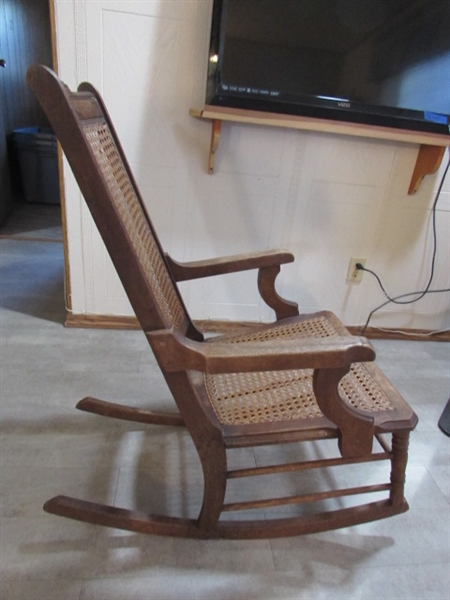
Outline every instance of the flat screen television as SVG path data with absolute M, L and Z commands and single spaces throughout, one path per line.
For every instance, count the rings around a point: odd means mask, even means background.
M 211 31 L 206 105 L 280 113 L 448 135 L 450 131 L 450 0 L 214 0 Z

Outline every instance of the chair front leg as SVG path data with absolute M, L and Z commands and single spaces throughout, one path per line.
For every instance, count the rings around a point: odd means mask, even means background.
M 404 493 L 405 475 L 408 456 L 409 435 L 409 431 L 402 430 L 392 434 L 392 446 L 391 479 L 391 484 L 392 486 L 390 496 L 391 503 L 395 506 L 399 506 L 405 503 Z

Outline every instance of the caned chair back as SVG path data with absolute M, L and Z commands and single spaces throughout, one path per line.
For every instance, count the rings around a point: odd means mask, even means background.
M 52 107 L 47 113 L 68 160 L 142 328 L 145 332 L 163 329 L 178 330 L 197 339 L 201 339 L 201 335 L 193 326 L 169 269 L 160 243 L 152 225 L 129 165 L 101 97 L 90 84 L 82 84 L 75 94 L 55 78 L 51 71 L 40 68 L 34 82 L 35 91 L 45 110 L 51 103 Z

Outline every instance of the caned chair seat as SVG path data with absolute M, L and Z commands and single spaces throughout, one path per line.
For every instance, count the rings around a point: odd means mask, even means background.
M 334 427 L 321 412 L 314 394 L 312 378 L 313 369 L 292 370 L 242 373 L 231 373 L 214 375 L 204 374 L 205 386 L 216 416 L 223 425 L 238 425 L 250 423 L 274 423 L 286 421 L 309 419 L 322 419 L 321 427 Z M 343 377 L 339 384 L 339 392 L 344 401 L 358 409 L 371 413 L 391 411 L 395 412 L 395 407 L 373 376 L 373 364 L 355 363 L 351 365 L 349 373 Z M 333 337 L 339 335 L 326 313 L 311 319 L 307 319 L 264 329 L 259 332 L 224 338 L 228 344 L 240 343 L 244 344 L 249 341 L 259 341 L 285 339 L 298 339 L 312 337 Z

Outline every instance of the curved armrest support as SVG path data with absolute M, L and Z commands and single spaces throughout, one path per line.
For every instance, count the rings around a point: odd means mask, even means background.
M 349 367 L 330 369 L 318 369 L 314 371 L 313 382 L 313 388 L 317 402 L 323 414 L 338 426 L 340 432 L 339 441 L 339 449 L 343 457 L 357 457 L 370 455 L 372 450 L 374 431 L 374 420 L 372 416 L 344 402 L 339 394 L 338 385 L 342 378 L 349 371 Z
M 278 295 L 275 288 L 275 281 L 280 271 L 280 266 L 272 266 L 274 267 L 260 268 L 258 274 L 258 288 L 261 297 L 268 306 L 274 310 L 277 321 L 286 318 L 297 316 L 299 312 L 297 303 L 285 299 Z

